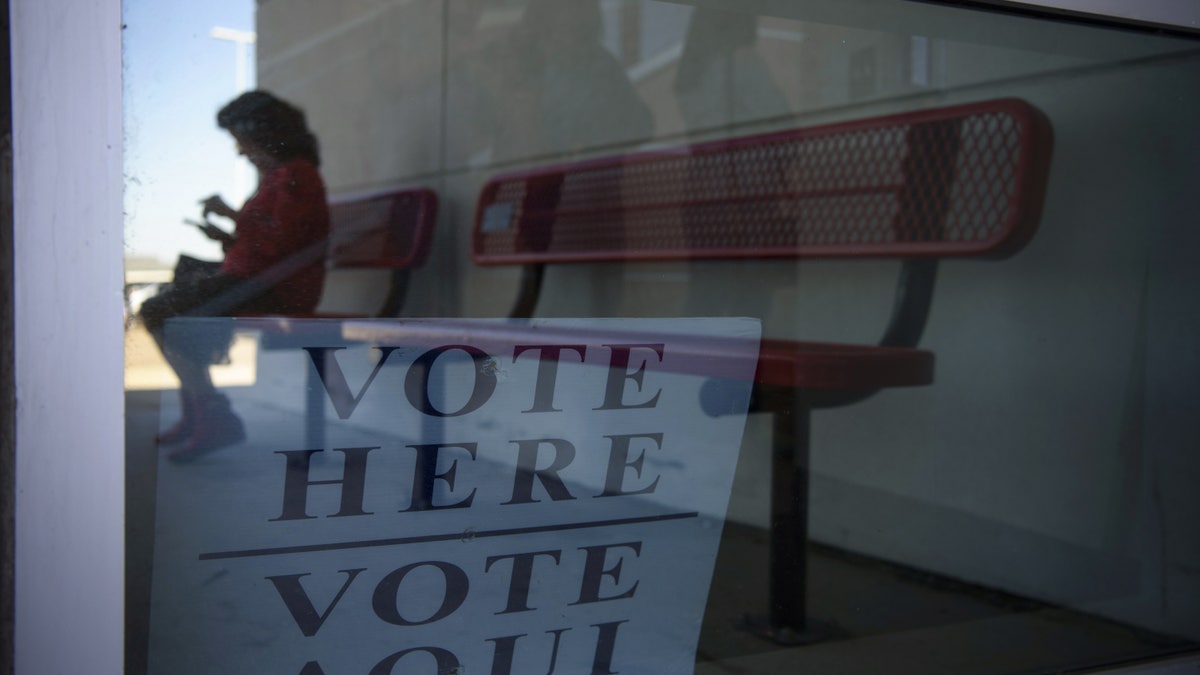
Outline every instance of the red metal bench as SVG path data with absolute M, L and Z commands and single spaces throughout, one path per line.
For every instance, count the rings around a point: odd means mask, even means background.
M 546 265 L 614 261 L 797 258 L 897 258 L 903 260 L 892 315 L 877 345 L 836 345 L 767 338 L 762 341 L 751 409 L 774 413 L 771 510 L 770 613 L 760 631 L 779 642 L 799 643 L 814 637 L 806 618 L 804 589 L 807 512 L 809 414 L 812 409 L 850 404 L 887 387 L 926 385 L 933 381 L 933 353 L 916 349 L 930 306 L 940 257 L 1001 258 L 1015 253 L 1031 238 L 1038 224 L 1053 140 L 1050 123 L 1041 112 L 1019 99 L 998 100 L 580 162 L 495 177 L 481 189 L 472 236 L 472 258 L 479 265 L 523 265 L 520 291 L 510 316 L 527 318 L 536 312 Z M 754 279 L 736 279 L 751 294 Z

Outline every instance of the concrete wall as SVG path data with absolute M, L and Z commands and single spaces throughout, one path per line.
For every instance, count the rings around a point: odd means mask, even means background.
M 1200 178 L 1200 101 L 1197 44 L 912 3 L 869 2 L 709 1 L 692 6 L 645 0 L 602 0 L 591 27 L 580 3 L 557 0 L 527 13 L 525 0 L 259 0 L 259 84 L 303 105 L 323 143 L 325 176 L 334 193 L 409 183 L 435 188 L 443 203 L 432 262 L 415 276 L 410 316 L 496 316 L 505 313 L 515 293 L 516 271 L 472 268 L 466 246 L 478 189 L 489 176 L 518 167 L 1004 96 L 1023 97 L 1048 113 L 1056 130 L 1055 160 L 1041 230 L 1028 249 L 1007 262 L 946 262 L 924 344 L 938 354 L 938 383 L 925 389 L 886 392 L 860 405 L 816 414 L 813 450 L 812 533 L 818 540 L 975 582 L 1098 612 L 1157 630 L 1200 637 L 1200 495 L 1200 458 L 1190 424 L 1200 400 L 1187 386 L 1195 379 L 1200 320 L 1194 292 L 1200 275 L 1187 254 L 1198 235 L 1188 197 Z M 769 335 L 869 342 L 877 336 L 888 311 L 896 265 L 888 262 L 594 265 L 550 271 L 542 315 L 669 316 L 697 313 L 760 316 Z M 731 518 L 762 525 L 766 517 L 766 420 L 750 424 L 731 506 Z

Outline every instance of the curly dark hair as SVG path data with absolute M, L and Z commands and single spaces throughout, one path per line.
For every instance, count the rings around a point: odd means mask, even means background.
M 265 91 L 257 90 L 244 93 L 223 107 L 217 114 L 217 123 L 219 127 L 258 146 L 275 159 L 282 161 L 305 159 L 319 166 L 320 162 L 318 144 L 315 135 L 308 129 L 304 112 L 299 108 L 284 101 Z

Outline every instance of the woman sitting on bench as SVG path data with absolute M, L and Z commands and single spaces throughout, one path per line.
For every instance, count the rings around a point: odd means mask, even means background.
M 238 211 L 215 195 L 203 200 L 204 234 L 222 243 L 226 255 L 215 274 L 179 281 L 142 305 L 141 319 L 180 380 L 182 417 L 175 425 L 157 435 L 161 444 L 182 444 L 169 458 L 183 460 L 244 440 L 245 429 L 226 398 L 215 389 L 208 369 L 215 355 L 224 354 L 232 338 L 232 325 L 222 322 L 166 322 L 174 317 L 228 317 L 242 315 L 300 315 L 312 313 L 319 299 L 324 279 L 324 255 L 329 229 L 329 214 L 324 183 L 318 171 L 319 159 L 317 139 L 308 129 L 303 111 L 265 92 L 253 90 L 238 97 L 219 111 L 216 122 L 236 139 L 239 151 L 258 169 L 259 188 Z M 208 222 L 209 213 L 231 219 L 236 227 L 231 235 Z

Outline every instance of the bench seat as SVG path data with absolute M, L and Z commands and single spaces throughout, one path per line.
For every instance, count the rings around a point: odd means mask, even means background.
M 761 343 L 756 379 L 757 384 L 769 386 L 821 390 L 870 390 L 894 387 L 927 385 L 933 382 L 935 358 L 932 352 L 916 349 L 800 341 L 766 338 Z

